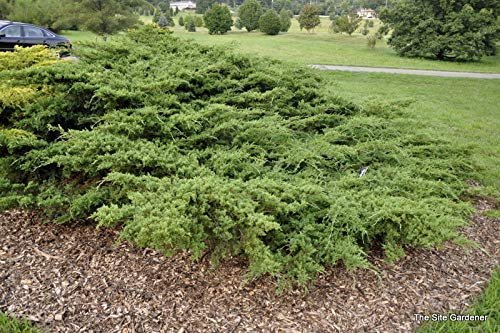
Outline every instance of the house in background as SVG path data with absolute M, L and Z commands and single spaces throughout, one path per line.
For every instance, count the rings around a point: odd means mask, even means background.
M 170 9 L 171 7 L 174 11 L 176 7 L 181 11 L 188 10 L 195 10 L 196 8 L 196 2 L 194 1 L 188 0 L 190 1 L 178 1 L 170 2 Z
M 357 10 L 357 13 L 358 17 L 364 18 L 367 19 L 372 19 L 377 17 L 377 14 L 375 10 L 371 9 L 363 8 L 361 8 Z

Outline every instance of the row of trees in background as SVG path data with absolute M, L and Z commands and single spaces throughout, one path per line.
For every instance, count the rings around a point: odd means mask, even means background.
M 238 17 L 235 24 L 236 28 L 240 29 L 244 28 L 249 32 L 259 29 L 261 31 L 269 35 L 275 35 L 279 33 L 288 31 L 291 25 L 291 19 L 292 15 L 291 11 L 284 9 L 281 10 L 279 16 L 275 10 L 271 9 L 264 10 L 261 4 L 258 0 L 245 0 L 238 10 Z
M 277 35 L 280 31 L 284 32 L 288 31 L 291 25 L 291 19 L 292 15 L 291 11 L 282 9 L 279 14 L 273 9 L 264 10 L 260 1 L 256 0 L 245 0 L 238 9 L 236 22 L 234 22 L 230 11 L 227 5 L 215 3 L 211 5 L 209 9 L 205 11 L 203 18 L 204 23 L 210 34 L 223 34 L 231 30 L 233 24 L 238 29 L 245 29 L 249 32 L 259 29 L 262 32 L 269 35 Z
M 262 0 L 260 3 L 264 9 L 272 9 L 279 13 L 283 9 L 291 11 L 295 15 L 299 15 L 305 5 L 315 5 L 320 15 L 331 15 L 333 14 L 337 16 L 349 14 L 359 8 L 368 8 L 378 10 L 384 7 L 391 5 L 394 0 L 312 0 Z M 197 7 L 196 10 L 198 14 L 204 14 L 213 5 L 217 3 L 224 3 L 229 7 L 236 9 L 244 3 L 244 0 L 225 0 L 221 1 L 213 0 L 196 0 Z
M 155 9 L 149 3 L 144 0 L 0 0 L 0 18 L 32 23 L 38 25 L 46 27 L 56 32 L 65 29 L 82 29 L 91 31 L 101 35 L 107 35 L 140 24 L 139 17 L 137 12 L 139 8 L 148 8 Z

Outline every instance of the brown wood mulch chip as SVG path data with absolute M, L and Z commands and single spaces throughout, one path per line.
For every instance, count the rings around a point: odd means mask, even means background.
M 27 318 L 49 332 L 260 332 L 413 332 L 418 325 L 414 320 L 414 313 L 465 313 L 473 300 L 484 288 L 494 268 L 499 262 L 500 221 L 481 214 L 492 205 L 486 200 L 479 200 L 470 226 L 464 229 L 464 234 L 479 244 L 479 248 L 473 249 L 447 244 L 438 250 L 409 250 L 407 256 L 391 266 L 379 258 L 373 258 L 374 265 L 381 271 L 378 275 L 370 270 L 347 271 L 341 267 L 330 268 L 317 279 L 308 291 L 292 290 L 279 295 L 272 279 L 264 279 L 244 285 L 245 266 L 241 260 L 232 259 L 213 270 L 207 260 L 194 264 L 185 253 L 168 258 L 151 249 L 139 249 L 127 243 L 116 244 L 117 230 L 98 229 L 88 224 L 59 225 L 39 223 L 29 212 L 9 211 L 0 215 L 0 311 Z

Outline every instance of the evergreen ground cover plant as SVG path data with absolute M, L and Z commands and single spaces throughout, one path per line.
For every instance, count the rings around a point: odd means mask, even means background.
M 472 175 L 468 150 L 427 134 L 424 126 L 404 111 L 404 105 L 377 104 L 360 106 L 323 92 L 321 79 L 307 68 L 287 66 L 279 62 L 233 54 L 221 48 L 204 46 L 172 37 L 168 31 L 147 26 L 106 43 L 90 44 L 81 48 L 78 62 L 54 62 L 49 52 L 42 58 L 38 48 L 0 55 L 0 208 L 17 207 L 40 208 L 47 217 L 62 222 L 91 217 L 101 226 L 122 226 L 121 236 L 141 246 L 153 247 L 168 254 L 187 249 L 195 259 L 208 252 L 215 263 L 231 255 L 242 255 L 249 261 L 249 278 L 269 274 L 285 282 L 306 283 L 326 266 L 342 263 L 349 268 L 370 266 L 366 254 L 373 247 L 382 247 L 390 260 L 401 256 L 405 246 L 430 247 L 449 239 L 462 240 L 456 229 L 465 223 L 471 207 L 459 199 L 467 187 L 463 180 Z M 35 60 L 20 62 L 17 58 L 32 53 Z M 359 169 L 368 167 L 368 171 L 360 178 Z

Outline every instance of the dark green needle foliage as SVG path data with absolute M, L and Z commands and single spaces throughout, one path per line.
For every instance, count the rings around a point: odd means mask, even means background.
M 269 273 L 283 281 L 307 282 L 326 266 L 341 263 L 350 268 L 370 266 L 365 255 L 372 247 L 383 247 L 388 258 L 395 259 L 406 246 L 432 246 L 448 239 L 458 239 L 457 228 L 464 224 L 470 208 L 458 198 L 467 187 L 462 180 L 471 175 L 468 151 L 427 134 L 424 125 L 415 121 L 403 109 L 403 105 L 378 104 L 362 107 L 323 92 L 321 80 L 310 69 L 284 65 L 279 62 L 229 53 L 224 49 L 198 45 L 172 37 L 169 32 L 151 25 L 105 43 L 80 49 L 79 62 L 55 62 L 37 58 L 32 61 L 15 62 L 16 53 L 0 56 L 0 156 L 0 208 L 23 207 L 40 208 L 47 216 L 61 222 L 91 217 L 104 226 L 122 225 L 122 237 L 140 246 L 158 248 L 167 254 L 187 249 L 196 259 L 208 251 L 215 262 L 231 255 L 241 255 L 248 259 L 251 278 Z M 366 174 L 360 178 L 359 169 L 367 167 Z M 7 62 L 16 70 L 5 70 Z
M 259 20 L 263 13 L 262 6 L 258 0 L 245 0 L 238 10 L 238 16 L 241 26 L 245 28 L 249 32 L 255 30 L 259 28 Z
M 229 31 L 230 31 L 233 24 L 231 13 L 228 8 L 228 7 L 224 5 L 215 4 L 203 15 L 203 21 L 205 22 L 205 26 L 208 30 L 210 34 L 224 34 Z
M 395 3 L 393 7 L 382 12 L 381 19 L 393 31 L 388 43 L 402 56 L 434 58 L 440 60 L 454 60 L 465 61 L 478 60 L 487 55 L 492 55 L 496 53 L 496 43 L 500 34 L 500 30 L 497 19 L 500 9 L 500 1 L 496 0 L 403 0 Z
M 292 24 L 291 19 L 292 15 L 290 11 L 285 9 L 282 9 L 279 14 L 280 16 L 280 20 L 281 24 L 280 31 L 283 32 L 288 32 Z
M 260 17 L 259 22 L 259 27 L 260 31 L 268 35 L 277 35 L 280 31 L 282 26 L 281 25 L 281 21 L 280 17 L 274 10 L 270 9 L 269 9 Z

